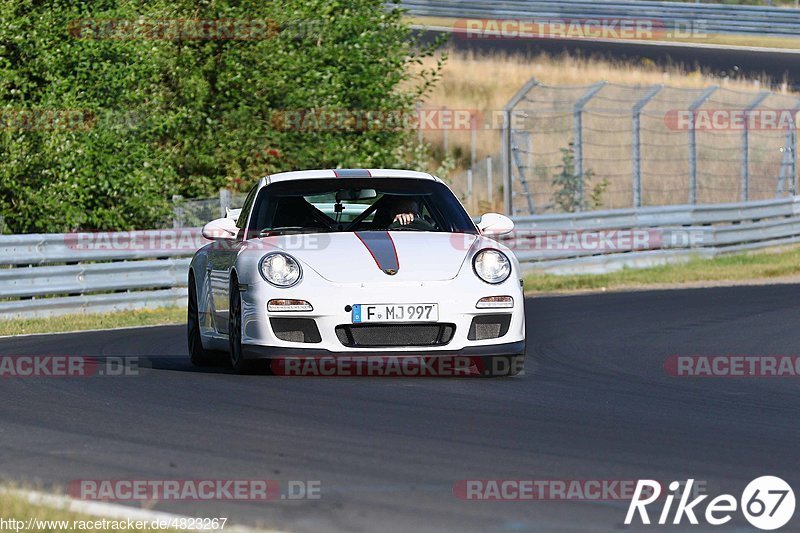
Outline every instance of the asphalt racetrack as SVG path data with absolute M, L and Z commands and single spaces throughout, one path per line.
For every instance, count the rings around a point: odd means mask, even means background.
M 738 496 L 752 478 L 773 474 L 800 488 L 799 442 L 800 378 L 685 378 L 669 376 L 663 364 L 672 355 L 797 355 L 800 350 L 800 288 L 792 285 L 617 293 L 527 299 L 528 369 L 524 377 L 492 379 L 444 378 L 302 378 L 234 375 L 224 369 L 192 369 L 187 358 L 183 326 L 0 339 L 0 355 L 76 355 L 145 357 L 138 377 L 0 378 L 0 477 L 44 489 L 57 489 L 79 479 L 255 479 L 320 481 L 320 500 L 158 502 L 153 509 L 204 517 L 227 516 L 237 524 L 303 531 L 592 531 L 687 530 L 690 526 L 623 526 L 628 501 L 473 501 L 456 497 L 453 486 L 460 480 L 512 479 L 565 480 L 701 480 L 711 497 L 727 492 Z M 738 512 L 731 523 L 717 527 L 700 524 L 691 531 L 754 531 Z M 798 514 L 783 530 L 800 530 Z M 650 515 L 656 521 L 660 505 Z

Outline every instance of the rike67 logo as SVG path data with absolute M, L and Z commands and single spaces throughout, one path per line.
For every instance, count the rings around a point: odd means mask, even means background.
M 691 500 L 693 479 L 689 479 L 685 485 L 685 490 L 680 490 L 683 484 L 675 480 L 668 485 L 669 492 L 663 500 L 663 507 L 658 515 L 656 523 L 662 525 L 670 523 L 674 525 L 682 524 L 684 517 L 690 524 L 698 525 L 698 514 L 710 525 L 716 526 L 729 523 L 739 507 L 744 516 L 751 525 L 762 530 L 775 530 L 788 523 L 795 511 L 795 495 L 790 485 L 780 478 L 772 476 L 764 476 L 751 481 L 745 488 L 739 501 L 731 494 L 722 494 L 707 502 L 704 513 L 700 512 L 701 505 L 708 495 L 700 495 Z M 647 507 L 660 499 L 662 495 L 662 485 L 656 480 L 638 480 L 624 523 L 631 526 L 637 513 L 642 524 L 651 524 L 651 520 Z M 677 494 L 679 500 L 673 514 L 672 507 Z

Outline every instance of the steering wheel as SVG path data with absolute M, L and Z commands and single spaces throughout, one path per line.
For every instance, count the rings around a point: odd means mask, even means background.
M 418 217 L 409 224 L 403 225 L 398 221 L 392 222 L 387 228 L 388 231 L 433 231 L 436 229 L 434 225 L 421 218 Z

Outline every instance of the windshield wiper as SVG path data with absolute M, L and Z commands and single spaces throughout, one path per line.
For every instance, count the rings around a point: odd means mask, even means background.
M 328 228 L 320 227 L 311 227 L 287 226 L 261 230 L 259 233 L 259 237 L 275 236 L 277 235 L 294 234 L 319 233 L 324 233 L 332 231 Z

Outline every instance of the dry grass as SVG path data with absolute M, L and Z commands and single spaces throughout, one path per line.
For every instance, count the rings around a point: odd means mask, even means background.
M 446 105 L 454 108 L 460 105 L 472 105 L 482 109 L 500 109 L 519 88 L 533 76 L 543 83 L 553 85 L 587 85 L 599 80 L 605 80 L 611 83 L 635 85 L 649 85 L 662 83 L 681 88 L 701 88 L 714 84 L 733 89 L 758 90 L 766 80 L 734 80 L 705 75 L 695 70 L 688 70 L 679 66 L 672 66 L 665 69 L 646 59 L 638 63 L 631 63 L 565 55 L 551 56 L 543 54 L 530 58 L 519 55 L 500 54 L 484 55 L 472 53 L 455 53 L 450 51 L 443 73 L 443 78 L 429 99 L 428 103 Z M 428 59 L 428 69 L 432 64 L 434 59 Z

